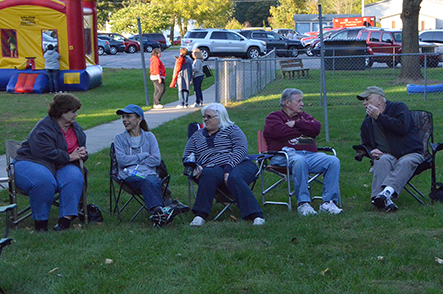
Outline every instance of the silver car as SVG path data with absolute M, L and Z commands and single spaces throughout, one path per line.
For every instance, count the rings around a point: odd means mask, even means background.
M 266 43 L 263 41 L 248 39 L 236 32 L 224 29 L 195 29 L 197 30 L 188 31 L 181 41 L 181 46 L 185 48 L 190 52 L 198 48 L 202 53 L 205 60 L 213 56 L 232 56 L 243 57 L 252 59 L 257 58 L 261 55 L 266 54 Z

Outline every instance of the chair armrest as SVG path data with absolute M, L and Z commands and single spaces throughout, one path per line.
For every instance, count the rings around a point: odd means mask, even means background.
M 323 152 L 327 152 L 331 153 L 335 156 L 337 156 L 336 153 L 335 149 L 332 147 L 317 147 L 317 150 Z
M 431 148 L 434 154 L 435 154 L 439 151 L 443 149 L 443 143 L 430 143 Z
M 10 204 L 12 205 L 5 206 L 1 206 L 0 209 L 0 213 L 2 213 L 10 211 L 18 206 L 16 205 L 18 204 Z
M 371 159 L 371 160 L 373 159 L 367 147 L 363 145 L 354 145 L 352 146 L 356 153 L 355 160 L 360 161 L 362 161 L 363 157 L 367 157 Z

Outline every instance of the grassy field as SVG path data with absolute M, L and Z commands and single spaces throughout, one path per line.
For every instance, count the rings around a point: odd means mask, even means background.
M 341 176 L 340 181 L 344 214 L 333 216 L 321 214 L 315 216 L 303 217 L 280 206 L 267 206 L 263 208 L 267 223 L 261 227 L 254 227 L 248 222 L 241 221 L 238 210 L 234 208 L 217 221 L 209 221 L 201 228 L 190 228 L 189 223 L 194 216 L 190 213 L 180 215 L 165 229 L 152 228 L 145 212 L 129 224 L 129 220 L 139 207 L 131 204 L 123 214 L 121 223 L 113 216 L 104 212 L 105 223 L 85 225 L 75 222 L 75 228 L 66 232 L 41 234 L 33 233 L 33 220 L 26 220 L 9 234 L 15 241 L 3 251 L 0 261 L 0 286 L 8 293 L 298 293 L 442 293 L 443 281 L 441 274 L 443 266 L 434 261 L 435 257 L 443 258 L 443 207 L 440 203 L 423 206 L 404 192 L 396 203 L 401 210 L 393 214 L 387 214 L 374 210 L 369 201 L 371 180 L 368 161 L 355 162 L 352 145 L 359 143 L 359 128 L 365 112 L 361 105 L 337 105 L 329 108 L 330 142 L 325 142 L 323 131 L 318 139 L 320 147 L 327 145 L 335 148 L 341 161 Z M 142 83 L 135 84 L 128 76 L 142 74 L 134 70 L 107 70 L 104 86 L 79 95 L 84 107 L 78 120 L 85 128 L 95 125 L 98 121 L 115 119 L 114 110 L 129 103 L 144 104 Z M 187 139 L 187 123 L 201 120 L 201 114 L 197 112 L 163 125 L 153 130 L 159 142 L 161 152 L 172 178 L 170 185 L 174 197 L 187 202 L 187 185 L 180 159 Z M 293 87 L 292 81 L 277 81 L 265 89 L 266 95 L 259 95 L 249 102 L 229 105 L 230 118 L 243 129 L 248 139 L 250 153 L 257 153 L 256 131 L 263 128 L 265 117 L 272 109 L 263 106 L 269 101 L 277 107 L 278 96 L 284 88 Z M 109 149 L 90 156 L 86 164 L 90 172 L 88 196 L 89 201 L 109 210 Z M 16 96 L 1 94 L 0 99 L 14 99 L 19 106 L 10 101 L 9 116 L 18 117 L 31 128 L 44 114 L 46 107 L 43 96 L 25 95 Z M 443 141 L 441 98 L 427 101 L 408 101 L 409 108 L 428 110 L 434 113 L 435 141 Z M 306 103 L 305 110 L 324 122 L 324 109 L 316 103 Z M 426 172 L 413 180 L 425 193 L 429 193 L 430 172 Z M 334 84 L 334 93 L 350 96 L 347 82 Z M 272 193 L 270 197 L 282 200 L 286 198 L 283 188 Z M 368 82 L 356 76 L 353 84 L 363 90 Z M 40 111 L 28 105 L 31 99 L 40 99 Z M 58 211 L 53 209 L 49 225 L 56 224 Z M 176 100 L 176 92 L 170 89 L 165 99 Z M 214 204 L 210 219 L 222 208 L 219 204 Z M 312 91 L 307 98 L 317 102 L 320 96 Z M 255 197 L 260 198 L 260 183 L 254 189 Z M 2 134 L 12 135 L 16 130 L 2 130 Z M 7 203 L 7 196 L 4 192 L 0 198 L 3 204 Z M 442 172 L 438 165 L 437 176 L 441 182 Z M 19 204 L 24 205 L 27 199 L 21 199 Z M 314 202 L 317 209 L 320 202 Z

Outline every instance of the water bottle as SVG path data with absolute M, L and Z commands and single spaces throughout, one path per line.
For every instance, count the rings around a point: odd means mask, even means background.
M 144 179 L 146 178 L 142 173 L 136 170 L 132 169 L 124 168 L 123 171 L 129 176 L 133 176 L 138 177 Z
M 187 177 L 192 177 L 193 171 L 196 166 L 195 158 L 195 154 L 194 153 L 190 153 L 186 158 L 183 163 L 185 167 L 184 171 L 184 175 L 189 176 Z

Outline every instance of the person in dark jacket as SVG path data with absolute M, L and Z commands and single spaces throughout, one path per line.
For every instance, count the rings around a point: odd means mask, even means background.
M 50 94 L 53 92 L 57 93 L 59 88 L 58 85 L 58 79 L 60 66 L 59 65 L 59 60 L 61 56 L 58 52 L 54 50 L 54 46 L 50 43 L 47 47 L 47 51 L 44 53 L 45 65 L 45 69 L 47 73 L 49 80 L 49 90 Z
M 380 209 L 384 209 L 386 212 L 395 211 L 399 208 L 391 200 L 397 198 L 401 191 L 413 174 L 418 165 L 424 161 L 424 157 L 422 153 L 423 149 L 417 130 L 413 122 L 410 111 L 405 103 L 386 101 L 385 94 L 381 88 L 375 86 L 367 87 L 365 92 L 356 97 L 363 102 L 362 103 L 366 110 L 366 116 L 361 126 L 361 135 L 362 145 L 367 147 L 374 164 L 371 169 L 373 176 L 371 199 L 373 205 Z
M 89 155 L 86 149 L 86 136 L 79 124 L 75 121 L 77 113 L 81 106 L 81 102 L 72 94 L 55 94 L 48 110 L 48 115 L 39 121 L 18 150 L 14 163 L 15 167 L 15 177 L 17 187 L 29 195 L 32 214 L 35 224 L 35 228 L 38 232 L 47 231 L 49 214 L 55 193 L 59 193 L 60 199 L 59 218 L 58 223 L 53 229 L 57 231 L 68 229 L 72 220 L 78 216 L 78 205 L 83 191 L 84 177 L 80 168 L 80 160 L 85 161 Z
M 332 214 L 339 214 L 343 210 L 337 207 L 340 201 L 339 177 L 340 175 L 340 162 L 338 158 L 321 152 L 317 152 L 316 138 L 319 134 L 321 129 L 321 124 L 310 115 L 302 111 L 304 105 L 303 100 L 303 93 L 297 89 L 285 89 L 282 94 L 280 100 L 281 110 L 269 114 L 266 119 L 264 129 L 264 135 L 269 151 L 278 151 L 282 150 L 286 152 L 289 158 L 289 167 L 292 172 L 292 179 L 295 189 L 295 194 L 297 198 L 298 210 L 299 214 L 304 216 L 317 213 L 310 204 L 311 200 L 308 187 L 309 173 L 323 173 L 324 179 L 323 193 L 322 194 L 323 202 L 320 206 L 320 210 Z M 287 162 L 285 155 L 276 155 L 271 160 L 271 165 L 286 166 Z
M 176 60 L 174 71 L 173 78 L 170 84 L 171 88 L 177 87 L 178 91 L 178 96 L 179 100 L 176 108 L 188 108 L 188 99 L 191 86 L 192 74 L 192 60 L 188 56 L 188 50 L 185 48 L 180 48 L 180 56 Z

